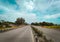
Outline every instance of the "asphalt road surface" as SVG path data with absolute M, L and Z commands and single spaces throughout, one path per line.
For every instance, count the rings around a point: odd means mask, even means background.
M 2 33 L 0 33 L 0 42 L 34 42 L 34 39 L 32 31 L 30 26 L 26 26 L 24 27 L 12 30 Z
M 55 42 L 60 42 L 60 31 L 55 30 L 53 29 L 43 28 L 39 26 L 35 26 L 35 28 L 39 29 L 41 31 L 49 38 L 53 39 L 54 41 Z

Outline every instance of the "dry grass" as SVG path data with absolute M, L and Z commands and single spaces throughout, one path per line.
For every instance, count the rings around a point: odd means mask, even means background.
M 45 26 L 43 27 L 54 29 L 60 29 L 60 26 Z
M 0 27 L 0 32 L 4 32 L 10 30 L 20 28 L 26 25 L 22 25 L 18 26 L 14 25 L 15 26 L 4 28 L 5 27 Z

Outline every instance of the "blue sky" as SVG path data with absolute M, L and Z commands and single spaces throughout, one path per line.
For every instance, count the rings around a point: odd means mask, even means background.
M 12 21 L 12 22 L 16 21 L 16 18 L 21 17 L 23 17 L 26 21 L 27 22 L 29 23 L 34 22 L 43 22 L 41 21 L 51 22 L 55 23 L 60 24 L 60 0 L 0 0 L 0 20 Z

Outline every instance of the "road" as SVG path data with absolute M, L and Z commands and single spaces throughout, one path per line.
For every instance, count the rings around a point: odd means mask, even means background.
M 32 31 L 30 26 L 27 26 L 20 28 L 8 31 L 9 32 L 0 33 L 0 42 L 34 42 L 34 39 Z
M 60 31 L 55 30 L 53 29 L 43 28 L 39 26 L 33 26 L 43 32 L 47 37 L 53 39 L 54 41 L 55 42 L 60 42 Z

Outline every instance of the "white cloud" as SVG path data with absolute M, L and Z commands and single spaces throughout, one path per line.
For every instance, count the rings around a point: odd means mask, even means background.
M 42 18 L 47 19 L 51 19 L 60 17 L 60 14 L 54 14 L 52 15 L 46 15 Z
M 32 0 L 34 1 L 30 0 L 16 0 L 16 2 L 18 6 L 15 5 L 13 8 L 13 6 L 8 5 L 7 7 L 3 6 L 0 5 L 0 8 L 2 8 L 6 11 L 8 11 L 4 14 L 6 15 L 2 14 L 0 16 L 1 18 L 0 19 L 5 19 L 6 21 L 6 19 L 11 21 L 15 21 L 17 19 L 15 18 L 22 17 L 26 19 L 26 22 L 30 23 L 33 22 L 40 21 L 41 19 L 41 21 L 45 19 L 49 19 L 56 18 L 60 17 L 60 14 L 47 15 L 46 14 L 43 18 L 42 16 L 45 14 L 40 13 L 42 14 L 38 16 L 40 17 L 36 17 L 39 15 L 35 15 L 37 14 L 30 12 L 32 13 L 28 13 L 34 9 L 35 10 L 39 10 L 37 11 L 44 12 L 45 11 L 46 13 L 46 10 L 51 8 L 51 5 L 53 8 L 54 5 L 58 5 L 59 8 L 59 2 L 55 2 L 51 0 Z M 19 6 L 19 10 L 14 10 L 14 8 L 15 6 L 15 8 Z M 37 19 L 38 18 L 40 19 Z
M 32 22 L 36 22 L 36 18 L 37 18 L 36 14 L 32 13 L 27 13 L 23 11 L 24 12 L 20 12 L 6 7 L 1 6 L 3 7 L 1 8 L 4 8 L 7 12 L 3 14 L 0 15 L 1 19 L 0 17 L 0 21 L 2 18 L 2 20 L 13 21 L 13 23 L 16 19 L 16 18 L 20 17 L 25 18 L 26 22 L 31 23 Z
M 34 4 L 31 0 L 30 2 L 25 2 L 24 5 L 26 8 L 26 9 L 31 10 L 35 9 L 34 8 Z
M 19 0 L 16 0 L 16 2 L 19 6 L 21 9 L 19 10 L 28 11 L 32 11 L 34 8 L 34 4 L 32 0 L 21 0 L 23 1 Z
M 15 18 L 21 17 L 25 19 L 27 23 L 36 22 L 37 17 L 36 16 L 35 14 L 31 13 L 32 14 L 22 13 L 18 13 L 14 12 L 16 13 L 12 12 L 14 13 L 8 13 L 4 15 L 0 15 L 1 18 L 0 19 L 9 21 L 13 21 L 13 22 L 17 19 Z
M 50 7 L 52 3 L 52 0 L 35 0 L 35 5 L 36 9 L 40 11 L 44 11 Z

